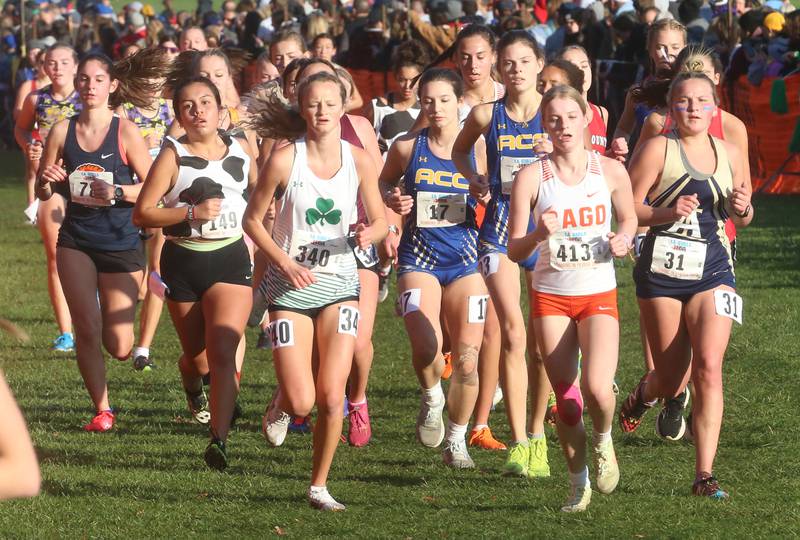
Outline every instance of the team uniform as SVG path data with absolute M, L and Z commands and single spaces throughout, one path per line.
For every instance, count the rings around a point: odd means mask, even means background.
M 491 198 L 480 230 L 479 243 L 479 255 L 482 260 L 493 253 L 507 254 L 509 212 L 511 187 L 519 169 L 539 159 L 533 152 L 533 148 L 538 140 L 546 137 L 542 128 L 540 111 L 528 122 L 517 122 L 508 117 L 504 99 L 494 102 L 490 128 L 486 136 L 487 159 L 489 167 L 489 178 Z M 527 270 L 533 270 L 538 253 L 534 253 L 519 264 Z M 528 232 L 532 232 L 536 226 L 532 218 L 528 226 Z
M 587 103 L 592 112 L 592 119 L 588 127 L 591 138 L 591 145 L 593 150 L 603 155 L 605 154 L 608 144 L 607 135 L 607 127 L 603 119 L 600 107 L 591 103 Z
M 309 269 L 314 275 L 316 282 L 299 290 L 273 265 L 269 266 L 264 280 L 269 312 L 290 311 L 303 314 L 313 318 L 328 306 L 347 301 L 358 301 L 360 286 L 350 229 L 350 218 L 356 213 L 359 185 L 359 178 L 349 142 L 341 141 L 342 166 L 330 180 L 319 179 L 308 166 L 306 142 L 304 138 L 294 142 L 295 156 L 286 189 L 276 201 L 277 207 L 272 236 L 275 243 L 299 264 Z
M 594 152 L 589 152 L 586 175 L 580 183 L 569 187 L 558 178 L 549 159 L 540 161 L 540 186 L 533 214 L 537 221 L 548 208 L 555 211 L 561 227 L 540 245 L 532 283 L 534 294 L 532 305 L 534 317 L 565 316 L 579 322 L 594 315 L 607 315 L 618 318 L 615 271 L 609 248 L 607 236 L 611 229 L 611 195 L 602 172 L 599 156 Z
M 130 273 L 144 269 L 144 253 L 138 230 L 132 223 L 133 203 L 118 200 L 106 201 L 92 197 L 90 185 L 95 179 L 114 185 L 134 185 L 133 172 L 121 150 L 120 119 L 114 115 L 105 138 L 99 148 L 92 152 L 87 152 L 81 148 L 76 136 L 76 119 L 70 119 L 63 150 L 64 166 L 68 175 L 68 182 L 54 184 L 54 190 L 62 195 L 67 201 L 65 217 L 59 232 L 57 247 L 81 250 L 90 257 L 99 273 Z
M 473 107 L 465 102 L 459 108 L 459 124 L 462 128 L 465 121 Z M 493 81 L 494 85 L 494 96 L 492 101 L 497 101 L 502 100 L 505 95 L 505 88 L 503 84 L 497 81 Z
M 642 252 L 634 270 L 637 296 L 641 298 L 670 297 L 686 302 L 695 294 L 724 285 L 736 288 L 730 242 L 725 233 L 725 222 L 728 218 L 725 202 L 733 187 L 732 174 L 726 149 L 716 138 L 710 137 L 717 156 L 717 167 L 712 175 L 703 174 L 691 167 L 676 134 L 668 134 L 664 166 L 659 185 L 649 196 L 649 204 L 654 207 L 665 208 L 672 206 L 681 195 L 696 194 L 701 204 L 692 214 L 673 223 L 651 227 L 642 245 Z
M 156 146 L 149 148 L 150 155 L 154 159 L 159 153 L 161 144 L 173 119 L 169 104 L 167 100 L 163 98 L 158 98 L 156 114 L 151 117 L 146 116 L 141 110 L 131 103 L 124 103 L 122 107 L 128 119 L 134 123 L 138 128 L 143 138 L 147 140 L 148 137 L 155 136 L 158 142 Z
M 36 125 L 33 134 L 34 139 L 44 143 L 51 128 L 59 121 L 75 116 L 81 111 L 82 107 L 78 93 L 74 90 L 65 100 L 57 100 L 52 94 L 52 87 L 49 85 L 35 92 L 38 98 L 36 98 L 35 113 Z
M 179 141 L 171 137 L 166 138 L 178 154 L 179 166 L 178 177 L 174 186 L 163 197 L 165 208 L 175 208 L 198 204 L 210 198 L 222 198 L 219 216 L 211 221 L 191 220 L 162 228 L 166 239 L 161 257 L 162 278 L 168 289 L 165 296 L 176 302 L 198 302 L 204 293 L 216 283 L 227 283 L 251 287 L 252 271 L 250 256 L 243 238 L 242 221 L 246 205 L 250 158 L 239 138 L 221 135 L 228 148 L 226 155 L 218 160 L 210 160 L 192 155 Z
M 414 197 L 414 204 L 407 218 L 398 249 L 398 276 L 410 272 L 422 272 L 434 275 L 443 287 L 460 278 L 476 272 L 478 256 L 477 247 L 478 231 L 475 214 L 476 202 L 469 194 L 469 183 L 457 170 L 452 161 L 437 157 L 430 149 L 428 142 L 428 129 L 424 129 L 417 135 L 412 155 L 404 175 L 405 193 Z
M 396 139 L 407 132 L 413 125 L 420 113 L 420 106 L 418 102 L 412 106 L 405 110 L 398 110 L 393 107 L 392 94 L 390 94 L 387 100 L 380 98 L 376 98 L 372 100 L 373 115 L 373 125 L 378 141 L 381 153 L 385 155 L 389 148 Z

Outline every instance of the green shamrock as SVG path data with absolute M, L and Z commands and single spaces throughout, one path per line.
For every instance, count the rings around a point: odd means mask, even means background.
M 341 219 L 341 210 L 334 210 L 334 201 L 331 199 L 325 199 L 321 197 L 316 200 L 316 209 L 312 208 L 306 210 L 306 221 L 308 225 L 313 225 L 322 219 L 323 226 L 326 222 L 329 224 L 334 225 L 339 223 Z

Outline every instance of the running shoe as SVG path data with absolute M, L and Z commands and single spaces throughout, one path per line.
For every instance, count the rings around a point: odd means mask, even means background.
M 569 513 L 585 511 L 590 503 L 591 497 L 591 488 L 588 484 L 585 486 L 577 487 L 573 486 L 571 489 L 571 493 L 570 497 L 566 502 L 564 506 L 562 506 L 561 511 Z
M 495 390 L 493 397 L 492 403 L 491 410 L 495 410 L 496 406 L 503 400 L 503 393 L 502 388 L 498 385 Z
M 473 429 L 469 436 L 468 442 L 469 446 L 490 450 L 506 450 L 507 448 L 505 444 L 495 439 L 489 427 L 488 426 L 477 430 Z
M 417 418 L 416 427 L 416 432 L 417 440 L 426 447 L 434 448 L 439 446 L 443 441 L 445 434 L 445 425 L 442 416 L 446 401 L 443 397 L 438 404 L 428 404 L 423 396 L 421 400 L 420 410 Z
M 148 356 L 140 355 L 134 358 L 133 365 L 134 369 L 138 371 L 143 371 L 147 372 L 152 370 L 156 368 L 156 366 Z
M 53 341 L 51 349 L 58 352 L 72 352 L 74 349 L 74 339 L 73 334 L 69 332 L 65 332 L 60 335 Z
M 115 421 L 115 416 L 112 409 L 99 412 L 88 424 L 83 426 L 83 429 L 88 432 L 107 432 L 113 428 Z
M 614 395 L 619 395 L 620 391 L 617 381 L 614 379 L 612 382 L 612 391 Z
M 687 425 L 683 415 L 684 410 L 688 404 L 690 396 L 688 385 L 682 393 L 677 396 L 665 401 L 656 421 L 656 433 L 661 437 L 671 441 L 678 441 L 683 438 Z
M 445 445 L 442 453 L 442 457 L 444 464 L 450 467 L 458 469 L 463 469 L 474 468 L 475 464 L 468 452 L 466 443 L 463 439 L 456 441 L 448 441 Z
M 302 417 L 298 416 L 292 417 L 292 420 L 288 427 L 288 431 L 299 434 L 307 434 L 312 432 L 311 417 L 309 414 L 308 416 Z
M 702 496 L 711 498 L 717 500 L 724 500 L 729 498 L 729 494 L 720 488 L 718 480 L 710 475 L 694 481 L 692 488 L 692 493 L 697 496 Z
M 545 478 L 550 476 L 550 471 L 547 453 L 547 443 L 544 437 L 538 438 L 529 438 L 529 457 L 527 471 L 528 478 Z
M 292 416 L 282 411 L 272 402 L 269 408 L 262 418 L 262 430 L 267 440 L 272 446 L 277 447 L 283 444 L 292 419 Z
M 503 468 L 503 476 L 517 476 L 526 477 L 528 473 L 528 469 L 530 449 L 528 445 L 519 442 L 512 445 L 509 450 L 508 456 Z
M 205 425 L 210 422 L 211 416 L 208 400 L 204 390 L 202 388 L 198 393 L 193 394 L 186 392 L 188 406 L 194 421 L 201 424 Z
M 557 405 L 555 395 L 553 391 L 550 391 L 548 398 L 547 409 L 545 415 L 545 421 L 552 426 L 556 425 L 558 416 Z
M 604 494 L 609 494 L 613 492 L 617 486 L 620 478 L 620 473 L 613 445 L 613 441 L 610 439 L 593 447 L 593 451 L 596 473 L 596 483 L 598 491 Z
M 371 426 L 368 405 L 365 401 L 363 404 L 359 405 L 348 404 L 348 418 L 349 422 L 348 435 L 348 441 L 351 446 L 358 447 L 362 447 L 367 445 L 371 438 Z
M 310 506 L 321 511 L 343 511 L 346 509 L 345 505 L 341 504 L 332 497 L 326 488 L 318 489 L 314 489 L 310 487 L 307 493 L 307 496 Z
M 242 417 L 244 413 L 242 408 L 239 402 L 238 397 L 234 404 L 234 408 L 232 414 L 230 424 L 230 428 L 233 428 L 236 424 L 238 420 Z
M 441 380 L 447 380 L 451 377 L 452 373 L 452 356 L 451 352 L 443 352 L 444 364 L 444 369 L 441 376 Z
M 218 471 L 222 472 L 228 465 L 225 443 L 219 439 L 215 438 L 209 442 L 204 455 L 204 460 L 209 467 Z
M 379 282 L 378 298 L 379 304 L 383 302 L 387 299 L 389 291 L 389 286 L 390 278 L 392 271 L 392 269 L 390 265 L 388 272 L 384 273 L 383 270 L 379 270 L 378 274 Z
M 647 373 L 640 381 L 630 395 L 626 398 L 621 407 L 619 414 L 619 421 L 622 431 L 626 433 L 632 433 L 638 428 L 644 415 L 653 405 L 642 401 L 641 393 Z
M 262 329 L 259 334 L 257 341 L 256 348 L 259 350 L 271 350 L 271 339 L 267 330 Z

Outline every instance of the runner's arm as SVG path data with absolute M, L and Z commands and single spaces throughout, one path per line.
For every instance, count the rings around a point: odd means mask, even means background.
M 536 196 L 539 190 L 540 178 L 540 166 L 538 162 L 524 167 L 518 172 L 517 177 L 513 184 L 510 198 L 509 221 L 509 231 L 507 253 L 510 260 L 516 263 L 527 258 L 532 254 L 539 242 L 545 239 L 547 233 L 538 228 L 529 234 L 527 230 Z M 546 235 L 542 236 L 543 231 Z

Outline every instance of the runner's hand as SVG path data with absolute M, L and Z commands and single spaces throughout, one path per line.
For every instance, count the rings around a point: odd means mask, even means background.
M 629 149 L 627 141 L 624 137 L 618 137 L 612 141 L 611 148 L 606 152 L 607 157 L 617 160 L 621 162 L 625 162 L 627 154 L 629 153 Z
M 751 205 L 751 196 L 752 194 L 750 190 L 747 186 L 743 185 L 740 187 L 734 188 L 730 197 L 731 205 L 735 214 L 740 215 L 744 214 L 747 209 L 747 207 Z
M 542 213 L 536 226 L 536 230 L 539 231 L 543 238 L 546 238 L 559 229 L 559 223 L 556 211 L 551 206 Z
M 382 243 L 382 250 L 387 259 L 392 261 L 396 261 L 398 253 L 398 248 L 400 239 L 398 235 L 391 231 L 390 230 Z
M 43 147 L 41 141 L 34 140 L 26 145 L 26 155 L 29 161 L 37 161 L 41 159 L 43 152 Z
M 679 197 L 673 209 L 673 214 L 676 219 L 686 217 L 693 213 L 700 204 L 696 193 L 691 195 L 683 195 Z
M 356 227 L 355 232 L 355 240 L 358 247 L 364 250 L 368 249 L 372 243 L 372 228 L 360 222 Z
M 194 218 L 197 220 L 206 221 L 210 221 L 215 219 L 219 216 L 221 208 L 221 198 L 209 198 L 194 206 Z
M 609 248 L 612 255 L 617 258 L 622 258 L 627 255 L 631 247 L 629 238 L 625 235 L 618 235 L 614 232 L 610 232 L 606 235 L 609 241 Z
M 386 205 L 396 213 L 399 215 L 405 215 L 409 214 L 413 206 L 413 197 L 409 195 L 403 195 L 399 187 L 395 187 L 388 195 L 386 201 Z
M 538 139 L 534 145 L 533 148 L 535 154 L 548 154 L 552 153 L 553 149 L 553 145 L 552 141 L 548 138 L 543 137 Z
M 47 166 L 41 175 L 43 180 L 47 182 L 62 182 L 66 181 L 68 177 L 65 169 L 63 166 L 63 159 L 59 159 L 57 163 Z
M 278 266 L 278 268 L 296 289 L 302 289 L 317 282 L 312 272 L 287 256 L 286 260 L 283 264 Z
M 487 199 L 490 198 L 489 187 L 489 181 L 487 176 L 476 174 L 469 180 L 470 186 L 469 190 L 471 195 L 477 200 Z
M 106 201 L 111 201 L 114 197 L 114 186 L 100 180 L 94 179 L 90 185 L 90 196 L 95 199 Z

